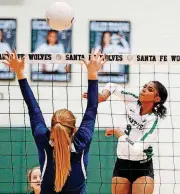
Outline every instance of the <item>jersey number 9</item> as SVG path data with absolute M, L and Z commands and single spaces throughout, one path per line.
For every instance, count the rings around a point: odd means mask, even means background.
M 130 124 L 128 124 L 125 131 L 125 134 L 129 136 L 130 132 L 131 132 L 132 128 Z

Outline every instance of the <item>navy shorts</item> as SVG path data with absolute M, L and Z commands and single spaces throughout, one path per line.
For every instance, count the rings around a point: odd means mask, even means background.
M 125 160 L 117 158 L 117 160 L 114 169 L 113 173 L 113 177 L 121 177 L 126 178 L 132 183 L 137 179 L 143 176 L 148 176 L 154 179 L 154 176 L 153 163 L 152 159 L 151 159 L 147 161 L 135 161 Z

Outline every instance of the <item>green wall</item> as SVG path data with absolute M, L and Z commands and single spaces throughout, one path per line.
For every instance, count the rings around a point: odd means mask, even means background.
M 10 128 L 12 129 L 4 128 L 0 130 L 0 194 L 11 193 L 27 193 L 27 183 L 26 174 L 28 169 L 38 165 L 37 152 L 35 144 L 34 144 L 30 129 L 28 128 Z M 96 130 L 94 136 L 92 144 L 90 153 L 88 170 L 87 191 L 88 194 L 110 194 L 110 187 L 112 172 L 116 157 L 116 139 L 112 137 L 107 139 L 104 135 L 104 131 L 100 131 Z

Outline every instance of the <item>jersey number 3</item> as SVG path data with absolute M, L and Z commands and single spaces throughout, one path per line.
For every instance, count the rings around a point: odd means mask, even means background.
M 128 124 L 125 131 L 125 134 L 129 136 L 130 132 L 131 132 L 132 128 L 130 124 Z

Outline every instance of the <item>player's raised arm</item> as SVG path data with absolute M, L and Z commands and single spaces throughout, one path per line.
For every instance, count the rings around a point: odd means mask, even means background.
M 90 143 L 92 139 L 97 111 L 98 103 L 98 72 L 99 70 L 106 61 L 105 60 L 105 56 L 101 57 L 100 58 L 101 51 L 98 52 L 95 58 L 94 54 L 94 50 L 92 50 L 91 56 L 91 60 L 88 62 L 84 61 L 86 65 L 88 73 L 88 98 L 87 107 L 82 121 L 79 129 L 76 134 L 75 133 L 73 144 L 74 142 L 75 150 L 78 152 L 80 152 L 84 150 Z
M 137 101 L 138 97 L 138 96 L 131 92 L 125 91 L 124 87 L 121 86 L 115 83 L 107 83 L 103 89 L 101 94 L 99 95 L 101 95 L 101 99 L 104 99 L 105 102 L 109 97 L 110 95 L 114 95 L 117 96 L 125 102 L 125 103 L 130 102 Z
M 139 97 L 134 94 L 130 92 L 126 92 L 123 87 L 115 83 L 107 83 L 103 89 L 101 93 L 98 94 L 98 102 L 100 103 L 106 101 L 111 95 L 115 95 L 119 97 L 120 99 L 124 100 L 125 103 L 130 102 L 137 101 L 138 98 Z M 87 93 L 83 93 L 83 98 L 87 98 L 88 97 Z
M 3 62 L 10 67 L 16 74 L 18 79 L 21 91 L 24 99 L 27 105 L 29 112 L 31 126 L 33 135 L 37 141 L 35 143 L 47 141 L 48 143 L 48 137 L 49 131 L 46 127 L 42 113 L 38 104 L 30 87 L 25 76 L 24 71 L 24 63 L 25 65 L 24 59 L 18 59 L 16 52 L 17 51 L 14 51 L 13 56 L 8 53 L 8 57 L 5 56 L 6 61 Z

